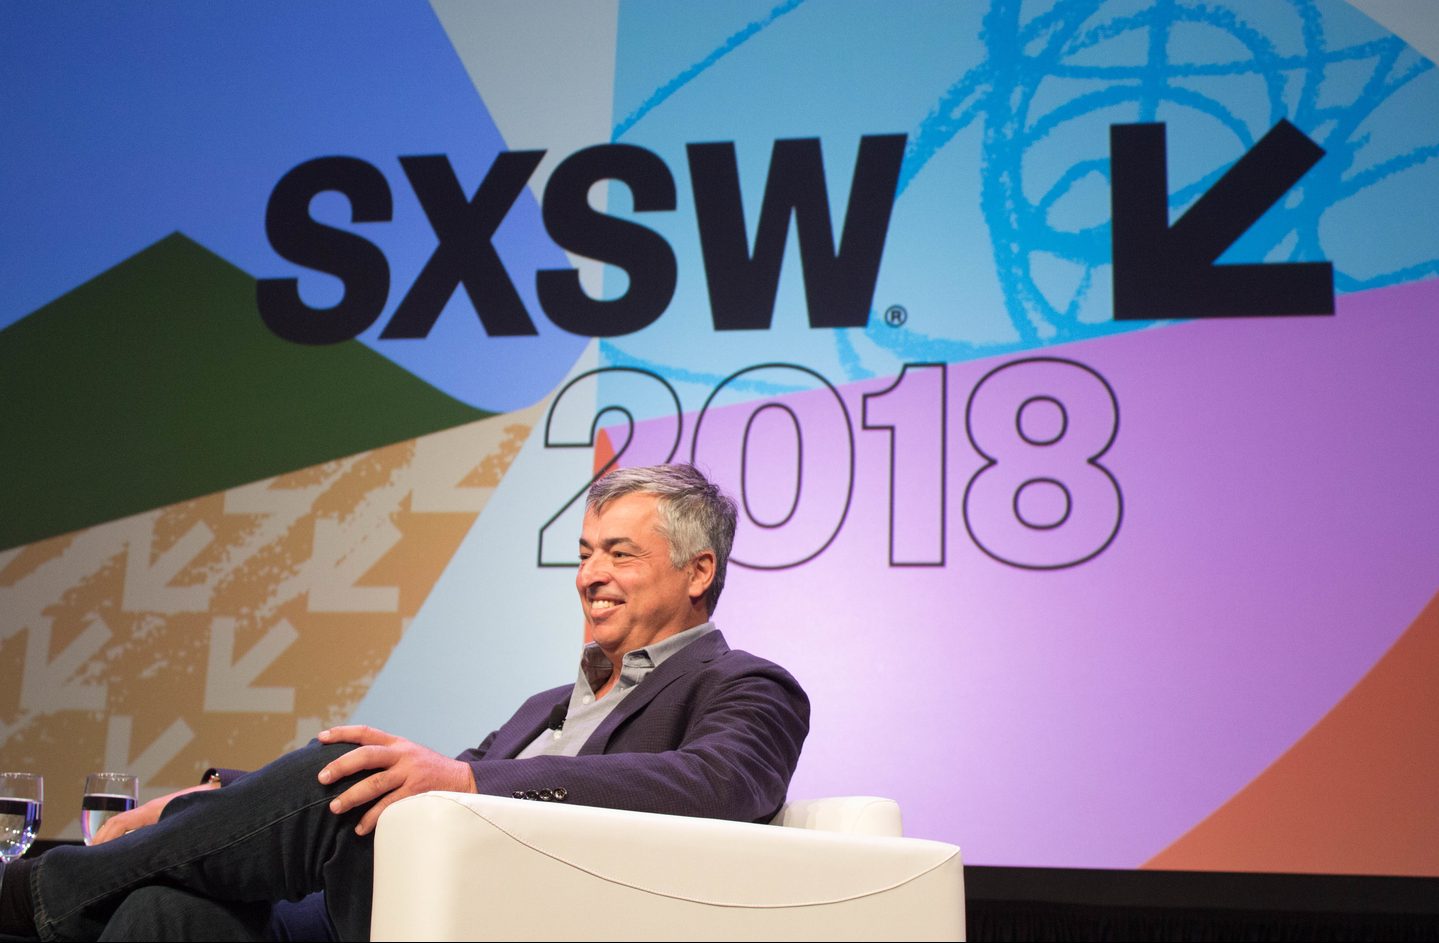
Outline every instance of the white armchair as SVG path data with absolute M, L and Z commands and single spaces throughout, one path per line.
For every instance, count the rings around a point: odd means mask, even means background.
M 377 830 L 372 935 L 374 940 L 576 940 L 601 934 L 630 939 L 699 940 L 963 940 L 964 896 L 960 848 L 940 842 L 899 837 L 899 808 L 890 800 L 851 797 L 790 803 L 775 820 L 778 827 L 454 793 L 431 793 L 398 801 L 383 813 Z

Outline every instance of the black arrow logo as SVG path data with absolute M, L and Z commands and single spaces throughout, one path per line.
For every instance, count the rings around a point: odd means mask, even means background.
M 1168 222 L 1167 148 L 1163 122 L 1110 126 L 1113 289 L 1114 320 L 1310 315 L 1334 314 L 1333 272 L 1331 263 L 1214 264 L 1216 259 L 1321 158 L 1325 151 L 1289 122 L 1282 120 L 1224 174 L 1171 228 Z

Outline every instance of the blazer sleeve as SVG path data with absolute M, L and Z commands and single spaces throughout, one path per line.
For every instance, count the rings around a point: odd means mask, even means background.
M 578 757 L 546 756 L 501 761 L 487 752 L 495 736 L 460 757 L 470 763 L 479 793 L 549 799 L 613 808 L 748 821 L 768 821 L 782 806 L 809 726 L 809 700 L 793 677 L 777 665 L 740 651 L 733 651 L 666 687 L 607 731 L 601 748 L 595 745 L 606 725 L 587 743 Z

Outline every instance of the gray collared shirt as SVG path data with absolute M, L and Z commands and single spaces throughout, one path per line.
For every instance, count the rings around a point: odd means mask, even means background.
M 595 694 L 608 680 L 613 672 L 613 665 L 595 642 L 588 643 L 583 650 L 577 681 L 572 692 L 563 726 L 559 729 L 545 729 L 518 754 L 517 758 L 540 756 L 575 756 L 589 737 L 628 694 L 653 670 L 684 647 L 716 628 L 711 621 L 677 633 L 660 642 L 623 654 L 619 679 L 604 697 L 596 699 Z

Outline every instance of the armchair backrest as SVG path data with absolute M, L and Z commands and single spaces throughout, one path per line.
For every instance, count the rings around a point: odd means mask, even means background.
M 868 796 L 841 796 L 787 802 L 770 824 L 776 825 L 846 833 L 891 837 L 902 837 L 902 820 L 898 804 L 892 799 Z

